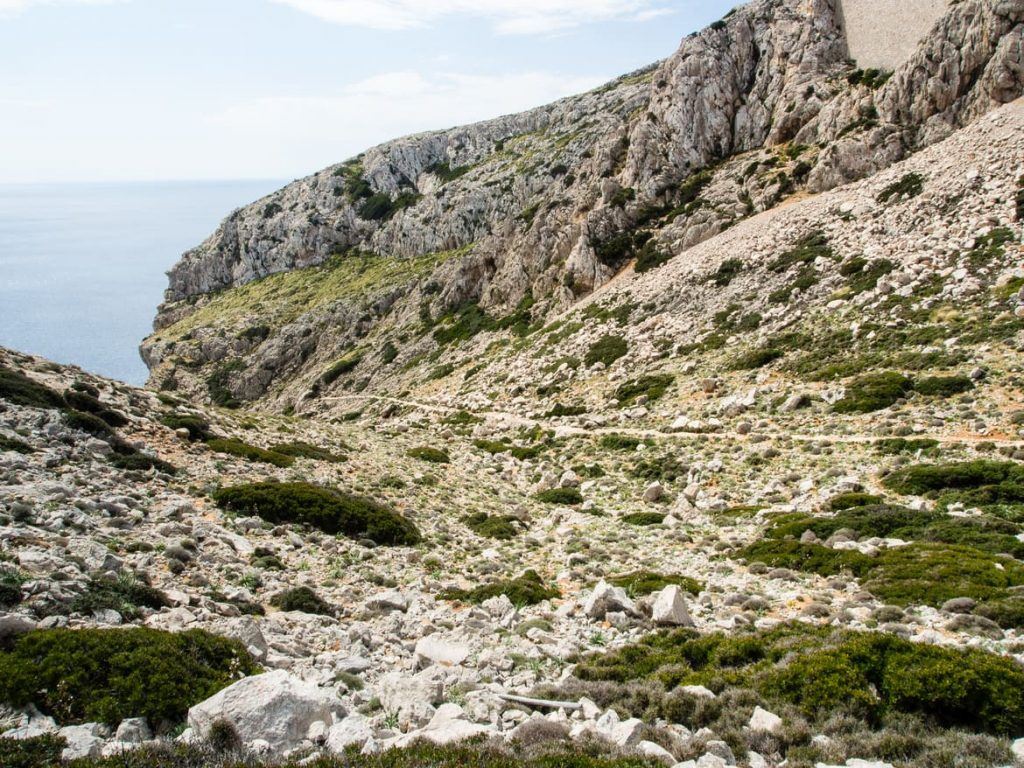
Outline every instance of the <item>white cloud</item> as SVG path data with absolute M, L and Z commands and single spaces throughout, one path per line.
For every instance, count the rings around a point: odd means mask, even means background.
M 10 15 L 34 7 L 48 5 L 105 5 L 120 2 L 124 2 L 126 0 L 0 0 L 0 15 Z
M 448 16 L 474 17 L 490 20 L 498 32 L 510 34 L 530 34 L 547 33 L 597 22 L 620 20 L 646 20 L 672 11 L 660 0 L 272 0 L 333 23 L 387 30 L 400 30 L 426 26 Z
M 338 160 L 391 138 L 432 129 L 442 129 L 540 106 L 562 97 L 590 89 L 606 81 L 602 76 L 576 77 L 540 72 L 500 75 L 477 75 L 449 72 L 398 71 L 374 76 L 347 86 L 337 93 L 323 96 L 286 96 L 261 98 L 237 103 L 210 118 L 213 124 L 272 152 L 317 152 L 320 162 L 306 167 L 317 167 Z

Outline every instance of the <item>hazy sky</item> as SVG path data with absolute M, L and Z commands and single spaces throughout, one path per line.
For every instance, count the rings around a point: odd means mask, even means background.
M 0 182 L 84 181 L 154 179 L 295 178 L 344 159 L 376 143 L 407 133 L 446 127 L 528 108 L 589 88 L 671 54 L 683 36 L 723 16 L 735 0 L 0 0 Z

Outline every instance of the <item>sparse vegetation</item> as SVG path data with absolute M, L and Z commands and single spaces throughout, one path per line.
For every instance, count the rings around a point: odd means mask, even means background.
M 428 463 L 441 464 L 448 464 L 451 460 L 449 455 L 445 450 L 427 446 L 421 446 L 410 449 L 406 454 L 411 458 L 417 459 Z
M 277 467 L 286 468 L 292 466 L 295 458 L 284 454 L 250 445 L 239 439 L 233 438 L 219 438 L 209 440 L 206 445 L 213 451 L 217 453 L 234 456 L 251 461 L 267 463 Z
M 600 362 L 607 367 L 627 354 L 628 348 L 626 342 L 621 336 L 605 335 L 591 345 L 584 359 L 584 363 L 588 368 Z
M 877 203 L 886 204 L 893 201 L 899 202 L 913 198 L 919 195 L 923 192 L 924 177 L 916 173 L 908 173 L 882 190 L 877 196 Z
M 546 586 L 539 574 L 532 570 L 528 570 L 518 577 L 507 581 L 498 581 L 466 590 L 460 589 L 451 589 L 440 594 L 441 599 L 472 603 L 481 603 L 491 598 L 506 595 L 512 603 L 518 606 L 534 605 L 548 599 L 553 599 L 560 596 L 559 590 Z
M 645 398 L 648 403 L 660 399 L 674 382 L 674 376 L 670 374 L 657 374 L 645 376 L 625 382 L 616 389 L 615 396 L 620 405 L 631 405 L 641 398 Z

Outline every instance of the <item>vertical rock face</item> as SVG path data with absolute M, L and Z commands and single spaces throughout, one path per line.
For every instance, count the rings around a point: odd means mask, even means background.
M 343 351 L 369 339 L 410 349 L 410 331 L 393 340 L 386 329 L 432 322 L 472 304 L 499 316 L 526 305 L 524 322 L 535 322 L 607 283 L 639 252 L 654 262 L 671 257 L 799 191 L 821 192 L 882 170 L 1024 92 L 1024 0 L 966 0 L 952 5 L 901 66 L 877 78 L 851 68 L 842 17 L 831 0 L 757 0 L 683 42 L 677 52 L 659 64 L 582 95 L 531 111 L 460 128 L 398 139 L 295 183 L 231 215 L 208 241 L 186 254 L 171 271 L 167 299 L 142 350 L 156 383 L 201 395 L 216 372 L 218 390 L 244 400 L 259 399 L 303 379 L 302 390 Z M 374 282 L 357 269 L 358 296 L 321 291 L 295 312 L 284 313 L 261 292 L 230 293 L 260 278 L 321 265 L 335 276 L 358 260 L 399 265 Z M 415 354 L 434 352 L 421 327 Z
M 892 70 L 906 61 L 950 5 L 950 0 L 903 0 L 896 2 L 889 0 L 836 0 L 839 18 L 847 40 L 849 57 L 861 67 Z

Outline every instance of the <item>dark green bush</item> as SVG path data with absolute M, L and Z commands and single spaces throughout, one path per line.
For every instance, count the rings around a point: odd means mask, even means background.
M 657 268 L 671 260 L 673 257 L 669 251 L 663 250 L 658 247 L 656 241 L 652 239 L 645 244 L 638 253 L 634 268 L 636 273 L 642 274 Z
M 884 204 L 894 200 L 898 202 L 918 196 L 923 192 L 924 177 L 919 174 L 915 173 L 908 173 L 882 190 L 877 196 L 877 203 Z
M 16 438 L 10 438 L 0 434 L 0 452 L 14 452 L 27 455 L 28 454 L 34 453 L 34 449 L 26 443 Z
M 440 594 L 441 599 L 479 604 L 491 598 L 505 594 L 512 603 L 518 606 L 534 605 L 545 600 L 559 597 L 561 593 L 555 588 L 546 586 L 539 575 L 534 570 L 528 570 L 515 579 L 485 584 L 469 590 L 453 589 L 445 591 Z
M 892 455 L 904 453 L 915 453 L 919 451 L 934 452 L 940 445 L 938 441 L 933 439 L 884 438 L 875 441 L 874 445 L 881 453 Z
M 260 670 L 238 642 L 214 636 L 198 629 L 174 634 L 145 628 L 122 629 L 39 630 L 17 637 L 9 649 L 0 653 L 0 701 L 19 708 L 32 704 L 61 723 L 103 722 L 115 727 L 124 718 L 145 717 L 154 728 L 165 729 L 182 721 L 191 706 L 202 701 L 243 676 L 256 673 Z
M 291 467 L 295 460 L 290 456 L 263 449 L 246 443 L 236 438 L 219 438 L 207 441 L 207 445 L 213 452 L 234 456 L 252 461 L 268 463 L 281 468 Z
M 117 468 L 130 471 L 146 471 L 155 470 L 172 475 L 177 474 L 177 468 L 168 462 L 152 456 L 135 451 L 128 453 L 115 453 L 109 457 L 110 464 Z
M 637 447 L 644 442 L 642 439 L 632 436 L 613 434 L 608 434 L 601 437 L 599 443 L 600 447 L 611 450 L 635 451 Z
M 882 497 L 865 493 L 853 492 L 847 492 L 832 497 L 829 501 L 829 508 L 836 512 L 857 507 L 874 505 L 882 503 Z
M 542 450 L 542 446 L 516 446 L 500 441 L 479 439 L 474 441 L 474 446 L 488 453 L 493 454 L 507 453 L 520 460 L 526 460 L 535 458 L 541 454 Z
M 519 521 L 512 516 L 490 515 L 480 511 L 465 518 L 466 525 L 479 536 L 503 540 L 514 538 L 519 532 Z
M 190 440 L 194 442 L 206 441 L 213 437 L 209 422 L 199 416 L 183 414 L 167 414 L 161 420 L 162 425 L 174 430 L 184 429 L 188 431 Z
M 696 596 L 704 588 L 700 581 L 678 574 L 663 574 L 645 570 L 614 577 L 607 579 L 608 583 L 625 589 L 630 595 L 637 596 L 647 595 L 660 590 L 669 585 L 676 585 Z
M 310 614 L 331 616 L 335 615 L 335 609 L 321 598 L 317 593 L 308 587 L 295 587 L 273 596 L 270 601 L 271 605 L 283 611 L 296 611 Z
M 538 492 L 535 497 L 539 502 L 569 506 L 578 505 L 583 503 L 583 498 L 579 490 L 575 488 L 553 488 Z
M 48 734 L 27 739 L 10 739 L 0 738 L 0 764 L 6 768 L 51 768 L 61 765 L 61 755 L 67 743 L 64 739 L 54 734 Z
M 621 384 L 615 391 L 615 398 L 622 405 L 628 405 L 633 403 L 642 396 L 646 396 L 649 403 L 658 400 L 665 394 L 674 381 L 674 376 L 670 374 L 658 374 L 645 376 Z
M 163 593 L 144 583 L 130 577 L 121 577 L 115 581 L 102 579 L 91 579 L 87 584 L 84 592 L 75 598 L 69 607 L 72 612 L 90 615 L 96 611 L 109 609 L 117 611 L 121 616 L 130 621 L 140 617 L 140 608 L 148 608 L 156 610 L 171 605 Z
M 333 463 L 344 463 L 348 459 L 343 455 L 335 454 L 330 451 L 305 442 L 297 441 L 272 445 L 269 450 L 273 453 L 295 458 L 302 458 Z
M 331 489 L 304 483 L 272 483 L 268 482 L 224 488 L 215 492 L 212 497 L 220 507 L 243 514 L 256 515 L 274 524 L 289 523 L 306 524 L 330 534 L 342 534 L 355 538 L 367 538 L 383 545 L 412 545 L 421 542 L 421 534 L 412 522 L 389 508 L 364 498 L 353 496 Z
M 1024 501 L 1024 466 L 1015 463 L 980 460 L 971 462 L 942 464 L 924 464 L 907 467 L 892 473 L 883 480 L 883 485 L 897 493 L 908 495 L 921 495 L 946 491 L 973 492 L 976 496 L 992 498 L 991 503 Z
M 585 365 L 589 367 L 601 362 L 607 367 L 626 354 L 628 350 L 626 342 L 621 336 L 605 335 L 592 344 L 584 359 Z
M 207 389 L 212 403 L 217 406 L 230 409 L 236 409 L 241 407 L 242 403 L 241 399 L 237 397 L 232 389 L 232 377 L 245 369 L 245 364 L 242 360 L 236 359 L 221 364 L 207 377 Z
M 834 409 L 837 413 L 852 414 L 873 412 L 892 406 L 901 398 L 905 397 L 913 388 L 913 381 L 902 374 L 894 372 L 884 372 L 875 374 L 869 374 L 856 379 L 848 385 L 845 396 L 835 404 Z
M 71 389 L 64 393 L 64 400 L 70 408 L 80 411 L 90 413 L 98 417 L 110 426 L 115 428 L 127 425 L 129 421 L 124 415 L 110 408 L 91 394 Z
M 100 439 L 109 441 L 115 438 L 116 434 L 110 426 L 100 418 L 92 414 L 74 410 L 67 410 L 64 415 L 65 424 L 70 428 L 88 433 Z
M 340 359 L 331 365 L 321 376 L 321 382 L 326 385 L 330 385 L 343 375 L 349 373 L 355 369 L 363 359 L 363 354 L 360 352 L 353 352 Z
M 712 275 L 709 281 L 720 287 L 728 286 L 743 269 L 744 265 L 742 261 L 733 258 L 723 261 Z
M 22 593 L 21 586 L 24 580 L 19 574 L 0 570 L 0 608 L 4 609 L 13 607 L 22 601 Z
M 864 573 L 873 565 L 873 559 L 857 552 L 836 550 L 816 544 L 805 544 L 800 542 L 787 540 L 766 539 L 746 547 L 738 554 L 750 561 L 764 562 L 767 566 L 810 572 L 825 576 L 836 575 L 846 570 L 858 576 Z
M 417 459 L 425 462 L 439 464 L 448 464 L 451 460 L 449 454 L 444 450 L 432 447 L 424 446 L 411 448 L 406 454 L 411 458 Z
M 918 380 L 914 387 L 915 391 L 925 396 L 947 397 L 972 390 L 975 386 L 969 376 L 958 375 L 956 376 L 938 376 L 928 377 Z
M 657 512 L 639 512 L 629 514 L 622 516 L 621 520 L 628 524 L 642 527 L 659 525 L 663 524 L 666 514 Z
M 733 370 L 741 371 L 744 370 L 753 370 L 761 368 L 783 357 L 785 353 L 781 350 L 775 348 L 768 347 L 749 350 L 738 355 L 731 361 L 729 367 Z
M 823 233 L 813 232 L 797 241 L 793 248 L 783 253 L 768 265 L 769 270 L 776 273 L 782 273 L 797 265 L 810 265 L 820 257 L 831 258 L 835 255 L 828 244 L 828 239 Z
M 43 384 L 39 383 L 20 372 L 0 365 L 0 397 L 16 405 L 44 408 L 62 408 L 66 407 L 63 397 L 57 392 Z

